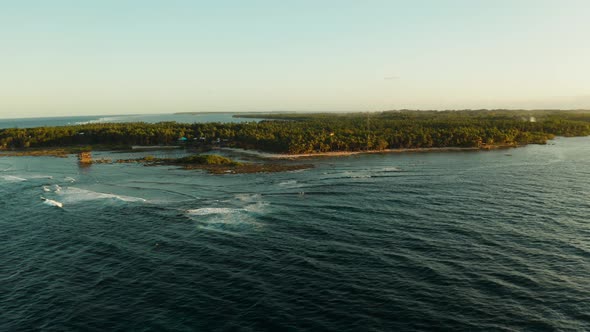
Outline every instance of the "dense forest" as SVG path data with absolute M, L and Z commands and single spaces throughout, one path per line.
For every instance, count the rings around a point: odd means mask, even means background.
M 486 147 L 508 145 L 520 145 L 532 143 L 542 144 L 555 136 L 590 136 L 590 111 L 534 111 L 476 110 L 472 111 L 389 111 L 377 113 L 296 113 L 256 114 L 239 116 L 266 119 L 259 122 L 231 123 L 198 123 L 188 124 L 172 122 L 164 122 L 155 124 L 141 123 L 108 123 L 53 127 L 0 129 L 0 149 L 20 149 L 32 147 L 97 146 L 121 147 L 135 145 L 176 145 L 182 137 L 183 144 L 209 144 L 220 141 L 229 146 L 272 152 L 291 153 L 306 153 L 336 151 L 354 151 L 405 148 L 456 147 Z

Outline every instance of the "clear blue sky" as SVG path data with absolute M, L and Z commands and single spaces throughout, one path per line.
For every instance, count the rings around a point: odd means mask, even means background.
M 590 108 L 590 0 L 486 0 L 346 1 L 299 0 L 289 1 L 71 0 L 0 0 L 0 117 L 137 113 L 163 113 L 181 111 L 260 111 L 283 110 L 321 111 L 380 110 L 406 108 Z

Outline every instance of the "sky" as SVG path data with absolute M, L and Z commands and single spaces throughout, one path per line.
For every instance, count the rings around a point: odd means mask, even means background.
M 423 0 L 407 1 L 345 0 L 217 1 L 181 0 L 0 0 L 0 118 L 43 116 L 186 112 L 191 111 L 373 111 L 398 109 L 535 108 L 590 108 L 590 0 Z

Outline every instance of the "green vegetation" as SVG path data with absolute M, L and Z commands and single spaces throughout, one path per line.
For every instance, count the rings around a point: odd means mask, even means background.
M 240 164 L 240 163 L 234 161 L 228 158 L 217 155 L 192 155 L 194 156 L 189 156 L 181 158 L 176 159 L 171 162 L 181 164 L 204 165 L 223 165 L 236 166 Z
M 245 163 L 237 162 L 225 157 L 217 155 L 193 155 L 180 158 L 156 158 L 152 156 L 147 156 L 143 158 L 133 159 L 123 159 L 115 161 L 118 163 L 141 163 L 148 166 L 167 165 L 176 165 L 188 170 L 203 170 L 213 174 L 231 174 L 254 173 L 261 173 L 289 171 L 305 169 L 313 167 L 313 165 L 303 164 L 288 164 L 280 162 L 254 163 Z
M 220 164 L 180 164 L 184 169 L 191 170 L 195 169 L 199 170 L 203 170 L 213 174 L 233 174 L 256 173 L 264 173 L 279 172 L 299 170 L 311 168 L 313 167 L 313 165 L 305 164 L 289 164 L 273 162 L 274 163 L 244 163 L 230 162 L 232 163 Z M 173 165 L 178 163 L 171 162 L 172 166 Z
M 389 149 L 458 147 L 487 148 L 522 145 L 531 143 L 542 144 L 555 136 L 590 136 L 590 111 L 536 111 L 478 110 L 474 111 L 391 111 L 378 113 L 318 114 L 288 114 L 282 113 L 241 115 L 269 119 L 259 122 L 235 123 L 203 123 L 185 124 L 166 122 L 154 124 L 142 123 L 114 123 L 22 129 L 0 129 L 0 149 L 53 148 L 71 146 L 88 146 L 84 149 L 101 146 L 162 145 L 179 145 L 179 138 L 186 138 L 186 145 L 199 146 L 217 144 L 248 149 L 291 154 L 346 151 L 382 150 Z

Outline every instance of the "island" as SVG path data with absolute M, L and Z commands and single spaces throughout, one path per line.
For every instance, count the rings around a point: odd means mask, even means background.
M 179 123 L 175 122 L 147 123 L 98 123 L 52 127 L 0 129 L 0 150 L 5 155 L 50 155 L 63 156 L 81 151 L 102 150 L 130 150 L 134 147 L 180 147 L 198 155 L 216 149 L 230 148 L 268 153 L 275 159 L 330 155 L 339 155 L 412 151 L 428 151 L 485 150 L 523 146 L 529 144 L 543 144 L 557 136 L 590 136 L 590 111 L 584 110 L 485 110 L 429 111 L 395 110 L 397 111 L 344 113 L 258 113 L 233 115 L 258 120 L 236 123 Z M 211 161 L 197 159 L 191 160 L 159 160 L 150 164 L 176 164 L 188 169 L 195 168 L 218 172 L 262 171 L 285 170 L 278 166 L 250 167 L 245 164 L 216 163 L 223 166 L 212 166 Z
M 306 169 L 314 167 L 313 165 L 305 164 L 287 164 L 274 162 L 256 163 L 249 162 L 249 163 L 235 161 L 229 158 L 214 154 L 203 154 L 201 155 L 194 155 L 178 158 L 157 158 L 150 156 L 133 159 L 120 159 L 115 162 L 120 163 L 141 163 L 147 166 L 168 165 L 178 166 L 188 170 L 203 170 L 213 174 L 232 174 L 255 173 L 267 173 L 274 172 L 293 171 Z

